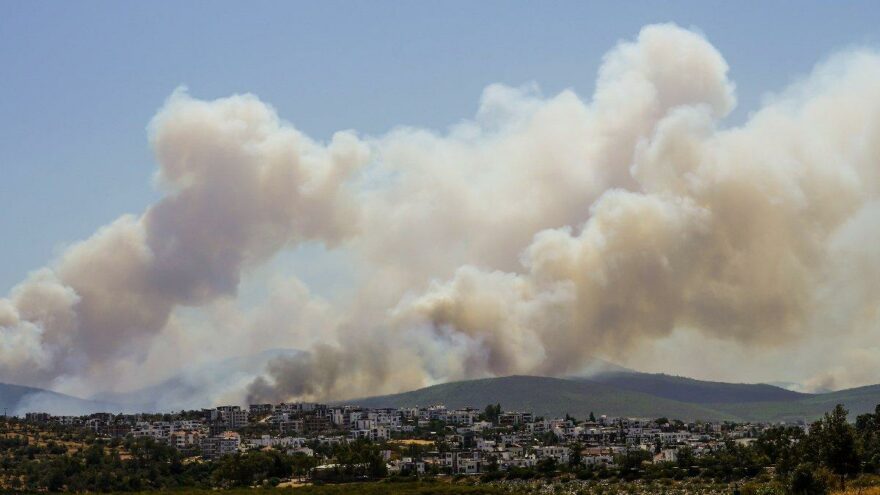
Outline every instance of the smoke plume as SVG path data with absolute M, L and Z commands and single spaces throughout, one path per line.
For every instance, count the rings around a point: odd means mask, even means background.
M 167 346 L 217 339 L 256 339 L 266 349 L 288 343 L 307 352 L 277 359 L 239 396 L 250 400 L 339 399 L 396 391 L 454 379 L 515 374 L 563 375 L 578 372 L 598 356 L 648 369 L 699 352 L 696 364 L 750 359 L 753 365 L 741 379 L 794 379 L 819 386 L 860 384 L 880 378 L 880 353 L 875 344 L 878 328 L 880 208 L 880 55 L 866 50 L 839 54 L 781 93 L 772 96 L 739 127 L 725 126 L 725 118 L 735 106 L 735 88 L 722 55 L 701 35 L 672 25 L 653 25 L 612 49 L 603 59 L 593 96 L 586 101 L 570 90 L 545 98 L 536 87 L 488 86 L 475 116 L 442 133 L 400 127 L 376 138 L 341 131 L 328 143 L 315 142 L 280 120 L 271 108 L 250 95 L 201 102 L 180 91 L 174 93 L 149 126 L 158 165 L 157 182 L 166 194 L 140 216 L 125 216 L 63 253 L 54 264 L 31 275 L 0 302 L 0 371 L 15 380 L 44 385 L 71 379 L 97 384 L 111 370 L 156 366 Z M 244 276 L 302 242 L 320 243 L 355 265 L 351 295 L 328 301 L 290 281 L 261 308 L 240 308 L 234 302 Z M 853 376 L 844 365 L 855 356 L 865 365 Z M 187 318 L 193 308 L 208 316 L 196 321 Z M 792 355 L 806 362 L 792 366 Z
M 165 327 L 174 308 L 203 305 L 219 297 L 235 293 L 242 271 L 263 261 L 281 249 L 304 240 L 318 239 L 331 245 L 340 242 L 352 230 L 357 212 L 343 182 L 366 160 L 367 148 L 349 133 L 338 133 L 328 145 L 319 145 L 279 120 L 273 110 L 251 95 L 236 96 L 212 102 L 201 102 L 180 91 L 174 93 L 150 125 L 150 136 L 159 167 L 156 179 L 167 194 L 140 216 L 125 215 L 67 250 L 53 266 L 39 271 L 13 289 L 10 299 L 0 301 L 3 331 L 1 368 L 3 376 L 40 385 L 65 374 L 101 374 L 106 363 L 136 355 Z

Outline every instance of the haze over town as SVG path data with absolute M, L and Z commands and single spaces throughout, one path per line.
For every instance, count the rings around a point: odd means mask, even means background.
M 738 382 L 787 382 L 798 391 L 831 390 L 880 382 L 880 248 L 880 53 L 873 42 L 857 36 L 813 56 L 814 68 L 782 75 L 782 82 L 751 90 L 749 108 L 740 109 L 735 67 L 713 42 L 713 30 L 665 19 L 617 34 L 583 67 L 596 67 L 592 88 L 541 90 L 541 78 L 512 82 L 483 81 L 470 109 L 448 126 L 398 123 L 364 131 L 342 118 L 330 118 L 338 132 L 314 135 L 298 127 L 299 114 L 278 110 L 256 87 L 210 96 L 183 78 L 168 88 L 138 137 L 152 149 L 154 195 L 143 209 L 104 212 L 109 221 L 81 239 L 55 238 L 65 244 L 41 266 L 24 268 L 0 302 L 0 376 L 3 381 L 85 396 L 135 391 L 173 379 L 197 383 L 204 404 L 304 401 L 329 401 L 405 391 L 454 380 L 513 375 L 570 376 L 588 373 L 604 361 L 635 369 Z M 3 234 L 9 240 L 39 225 L 21 225 Z M 224 376 L 224 365 L 246 362 Z M 125 160 L 114 146 L 112 161 Z M 17 164 L 2 164 L 12 176 Z

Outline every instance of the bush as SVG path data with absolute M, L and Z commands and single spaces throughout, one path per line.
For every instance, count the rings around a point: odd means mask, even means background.
M 533 469 L 527 468 L 522 468 L 514 467 L 509 470 L 507 476 L 508 479 L 520 479 L 527 480 L 532 478 L 536 475 Z
M 582 480 L 591 480 L 594 478 L 594 474 L 592 470 L 590 469 L 582 469 L 578 471 L 576 475 L 577 479 Z
M 784 495 L 785 492 L 784 487 L 777 483 L 767 484 L 753 481 L 743 484 L 739 491 L 740 495 Z
M 788 491 L 791 495 L 826 495 L 834 484 L 834 478 L 832 473 L 824 468 L 817 468 L 811 464 L 799 464 L 789 476 Z
M 499 471 L 490 472 L 484 473 L 481 477 L 481 482 L 490 482 L 500 480 L 505 477 L 505 473 Z

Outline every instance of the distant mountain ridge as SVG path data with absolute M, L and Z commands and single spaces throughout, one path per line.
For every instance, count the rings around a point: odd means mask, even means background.
M 687 420 L 710 420 L 787 422 L 815 419 L 841 402 L 849 409 L 851 416 L 873 411 L 880 400 L 880 385 L 876 385 L 820 394 L 801 393 L 766 384 L 743 384 L 703 381 L 675 376 L 624 371 L 598 374 L 590 377 L 566 378 L 552 378 L 528 376 L 516 376 L 452 382 L 403 393 L 352 400 L 347 403 L 370 407 L 406 407 L 444 403 L 449 407 L 482 407 L 490 403 L 500 403 L 506 410 L 530 410 L 541 416 L 560 417 L 568 414 L 580 418 L 587 417 L 590 412 L 612 416 L 649 417 L 666 417 Z
M 132 412 L 125 406 L 109 402 L 84 399 L 39 388 L 0 383 L 0 409 L 4 410 L 11 415 L 23 415 L 27 412 L 47 412 L 59 415 L 76 415 L 89 414 L 97 412 Z
M 781 421 L 812 420 L 842 402 L 850 411 L 851 416 L 871 411 L 880 401 L 880 384 L 832 392 L 811 394 L 794 391 L 774 385 L 715 382 L 670 375 L 638 372 L 598 360 L 584 369 L 585 376 L 562 378 L 531 376 L 514 376 L 452 382 L 392 395 L 369 397 L 341 402 L 372 407 L 405 407 L 443 403 L 450 407 L 482 407 L 490 403 L 500 403 L 506 410 L 528 410 L 545 417 L 571 415 L 582 418 L 591 413 L 619 416 L 742 421 Z M 95 412 L 141 412 L 195 409 L 212 406 L 212 398 L 247 385 L 273 359 L 298 355 L 301 351 L 289 349 L 272 349 L 255 354 L 227 359 L 191 367 L 158 384 L 127 393 L 104 393 L 85 399 L 32 387 L 0 383 L 0 408 L 18 416 L 31 410 L 63 415 L 85 414 Z
M 258 376 L 264 373 L 269 362 L 280 357 L 289 358 L 301 355 L 302 351 L 291 349 L 269 349 L 253 354 L 232 357 L 191 366 L 178 372 L 173 376 L 156 384 L 127 392 L 117 393 L 105 392 L 94 395 L 91 399 L 123 404 L 145 412 L 162 412 L 185 409 L 198 409 L 212 406 L 214 401 L 230 391 L 243 389 Z
M 675 400 L 700 404 L 783 401 L 802 399 L 811 396 L 811 394 L 802 393 L 767 384 L 751 384 L 704 381 L 691 378 L 662 374 L 631 372 L 623 372 L 603 373 L 583 379 L 610 385 L 627 390 L 643 392 Z
M 441 404 L 454 408 L 471 406 L 482 407 L 488 404 L 500 403 L 504 409 L 511 410 L 531 411 L 540 416 L 553 417 L 569 414 L 575 417 L 584 418 L 591 412 L 616 416 L 699 418 L 718 420 L 735 420 L 734 416 L 705 407 L 660 397 L 641 392 L 624 390 L 613 386 L 582 379 L 568 379 L 532 376 L 511 376 L 455 382 L 437 385 L 405 393 L 347 401 L 365 407 L 408 407 Z
M 292 349 L 269 349 L 253 354 L 222 359 L 185 368 L 170 378 L 153 385 L 127 392 L 100 392 L 89 398 L 81 398 L 33 387 L 0 383 L 0 412 L 5 408 L 9 414 L 22 415 L 27 412 L 46 412 L 57 415 L 80 415 L 98 412 L 130 413 L 145 412 L 165 412 L 184 409 L 198 409 L 212 406 L 215 399 L 230 391 L 241 389 L 264 371 L 268 363 L 275 358 L 297 356 L 303 351 Z

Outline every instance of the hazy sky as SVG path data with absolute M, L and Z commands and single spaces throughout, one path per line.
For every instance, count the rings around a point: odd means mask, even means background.
M 876 2 L 755 2 L 745 9 L 742 2 L 426 2 L 224 2 L 54 2 L 0 1 L 0 225 L 0 294 L 56 255 L 63 245 L 84 238 L 122 213 L 137 213 L 158 196 L 149 180 L 155 170 L 144 127 L 176 86 L 186 85 L 193 96 L 208 99 L 249 91 L 276 107 L 280 116 L 319 140 L 343 128 L 377 135 L 399 125 L 413 125 L 440 130 L 474 114 L 482 88 L 496 82 L 517 86 L 536 81 L 547 95 L 571 87 L 583 96 L 591 93 L 601 56 L 618 40 L 633 36 L 645 24 L 670 21 L 703 32 L 728 61 L 740 103 L 729 119 L 740 123 L 768 91 L 778 91 L 832 52 L 855 45 L 879 45 L 880 5 Z

